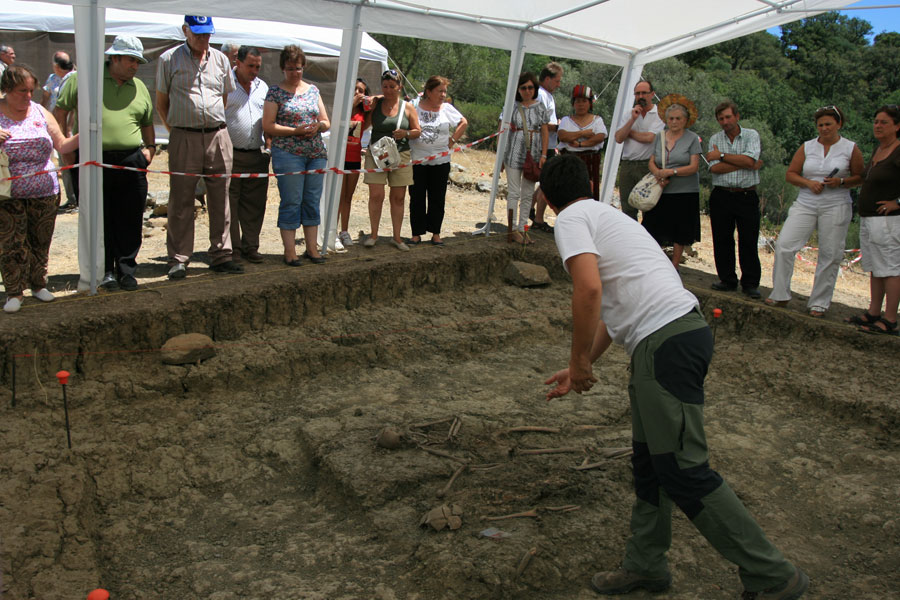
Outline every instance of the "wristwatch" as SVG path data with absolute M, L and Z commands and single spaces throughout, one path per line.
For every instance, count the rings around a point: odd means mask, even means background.
M 673 169 L 673 176 L 677 176 L 678 174 L 677 169 Z

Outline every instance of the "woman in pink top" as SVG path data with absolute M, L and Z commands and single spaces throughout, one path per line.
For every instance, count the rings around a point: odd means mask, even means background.
M 7 296 L 4 311 L 11 314 L 18 311 L 24 299 L 23 291 L 27 287 L 31 288 L 33 297 L 45 302 L 54 301 L 54 296 L 45 287 L 50 244 L 54 228 L 56 212 L 59 202 L 57 173 L 51 172 L 13 180 L 10 187 L 9 197 L 0 197 L 0 271 Z M 66 139 L 50 113 L 40 105 L 31 100 L 38 81 L 33 71 L 25 65 L 11 65 L 0 78 L 0 92 L 6 95 L 0 100 L 0 148 L 9 157 L 9 168 L 12 176 L 30 175 L 54 168 L 49 158 L 54 149 L 62 153 L 73 152 L 78 146 L 78 135 Z

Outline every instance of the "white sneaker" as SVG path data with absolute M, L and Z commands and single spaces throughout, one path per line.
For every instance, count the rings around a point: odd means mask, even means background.
M 339 233 L 338 239 L 345 248 L 354 245 L 354 241 L 348 231 L 343 231 Z
M 18 312 L 22 304 L 22 300 L 18 298 L 14 297 L 9 297 L 3 308 L 4 312 L 11 313 Z
M 342 243 L 340 239 L 336 237 L 334 247 L 334 251 L 337 253 L 344 253 L 348 252 L 348 251 Z
M 33 297 L 44 302 L 50 302 L 55 300 L 55 296 L 45 288 L 41 288 L 41 289 L 35 292 L 31 292 Z

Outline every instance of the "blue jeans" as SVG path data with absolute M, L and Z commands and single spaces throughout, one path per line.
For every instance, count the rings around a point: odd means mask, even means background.
M 324 183 L 324 174 L 278 176 L 277 182 L 281 200 L 279 210 L 277 225 L 280 229 L 295 230 L 302 226 L 318 226 L 320 222 L 319 205 Z M 301 156 L 272 147 L 272 165 L 274 174 L 326 168 L 326 158 L 312 158 Z

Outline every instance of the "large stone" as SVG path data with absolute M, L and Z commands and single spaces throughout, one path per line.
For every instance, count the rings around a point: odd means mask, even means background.
M 546 268 L 542 266 L 518 261 L 511 261 L 503 272 L 504 280 L 513 285 L 520 287 L 531 287 L 551 284 L 551 279 Z
M 161 349 L 162 363 L 175 365 L 192 364 L 214 357 L 216 353 L 213 340 L 206 335 L 195 333 L 177 335 L 167 341 Z

